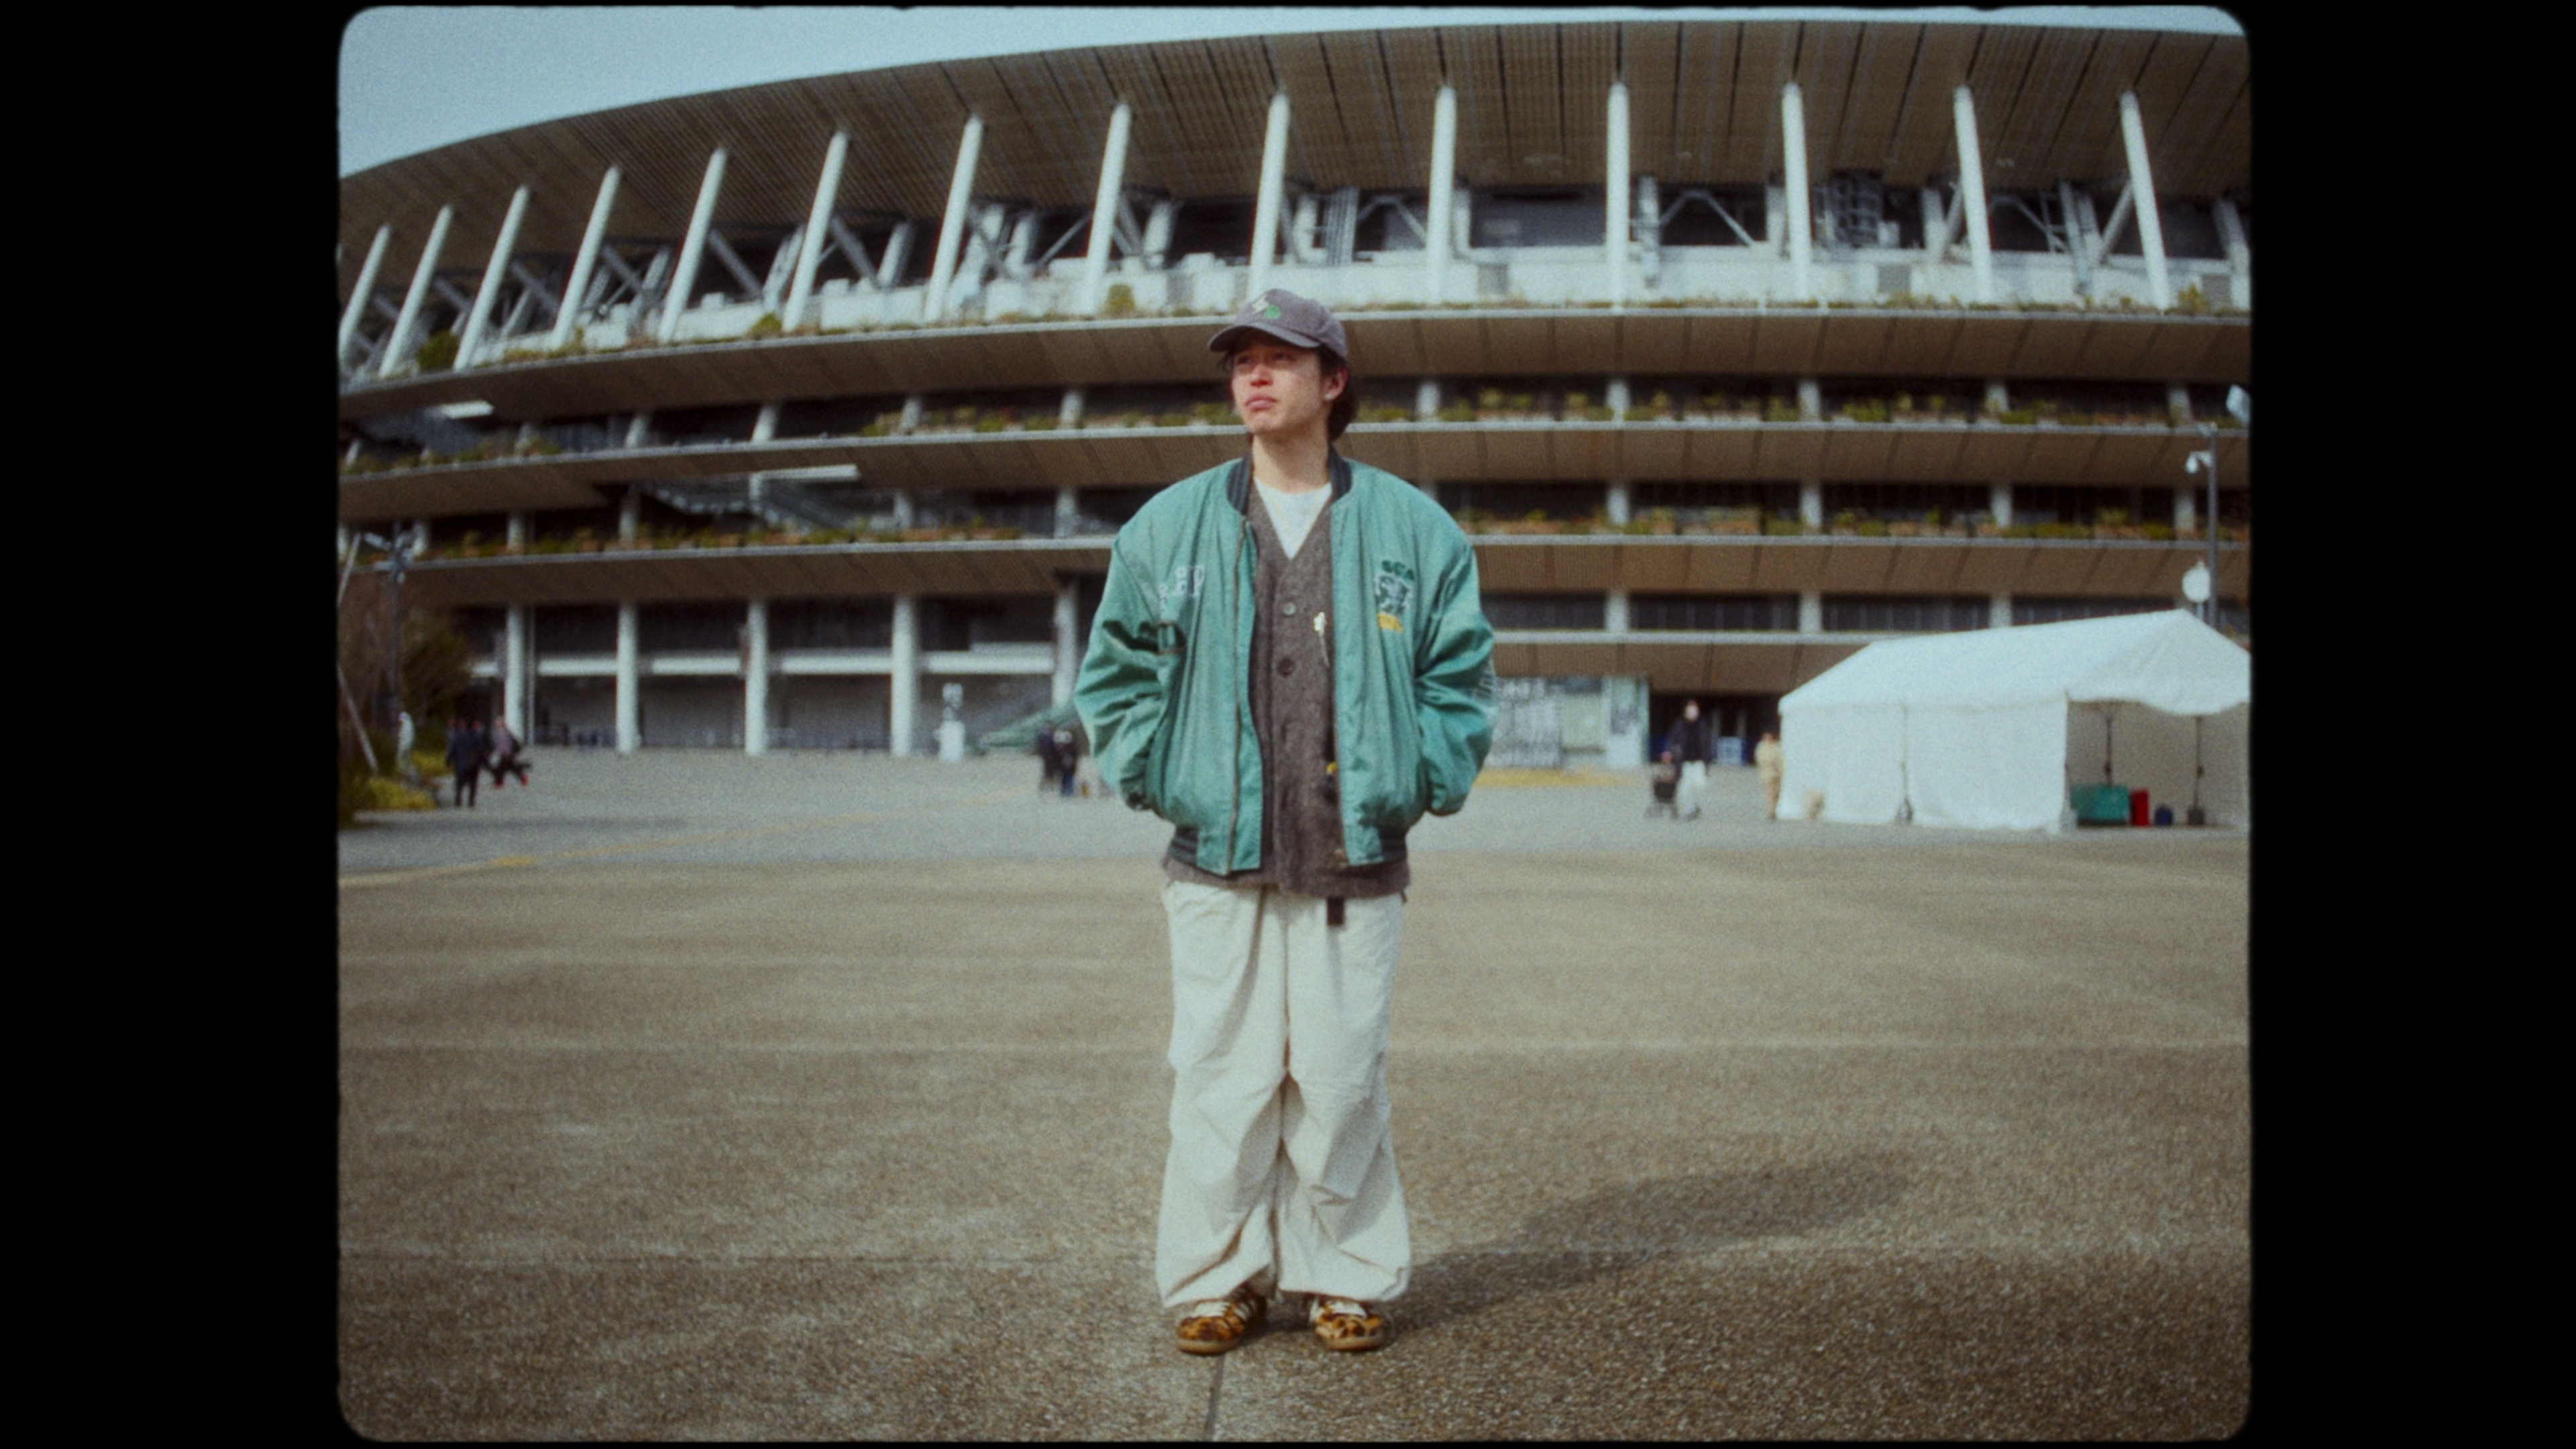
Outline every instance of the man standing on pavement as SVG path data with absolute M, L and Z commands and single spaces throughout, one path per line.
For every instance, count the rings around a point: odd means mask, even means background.
M 1304 1297 L 1307 1323 L 1328 1349 L 1371 1349 L 1387 1336 L 1380 1305 L 1405 1291 L 1412 1263 L 1408 1224 L 1391 1144 L 1384 1059 L 1408 868 L 1404 837 L 1421 816 L 1461 809 L 1491 743 L 1491 633 L 1481 611 L 1474 554 L 1456 523 L 1418 488 L 1332 448 L 1357 408 L 1344 329 L 1322 305 L 1276 288 L 1254 297 L 1209 344 L 1224 359 L 1249 456 L 1166 487 L 1119 532 L 1075 696 L 1105 790 L 1174 823 L 1163 894 L 1173 958 L 1175 1084 L 1158 1232 L 1157 1282 L 1183 1351 L 1220 1354 L 1245 1338 L 1276 1294 Z
M 1682 819 L 1697 819 L 1701 812 L 1701 799 L 1707 785 L 1707 769 L 1713 753 L 1709 732 L 1696 700 L 1685 701 L 1682 715 L 1675 725 L 1668 743 L 1669 752 L 1680 765 L 1679 793 Z

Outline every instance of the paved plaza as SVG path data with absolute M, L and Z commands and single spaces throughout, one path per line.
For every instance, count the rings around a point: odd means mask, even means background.
M 1702 820 L 1647 819 L 1643 773 L 1491 776 L 1462 815 L 1418 828 L 1388 1071 L 1417 1265 L 1382 1352 L 1330 1355 L 1287 1317 L 1222 1359 L 1176 1353 L 1150 1271 L 1167 1099 L 1168 959 L 1155 861 L 1169 828 L 1109 801 L 1039 797 L 1034 758 L 899 761 L 858 755 L 552 751 L 473 809 L 372 817 L 339 837 L 339 1398 L 350 1426 L 380 1439 L 809 1438 L 2191 1438 L 2232 1433 L 2252 1407 L 2247 834 L 2173 828 L 2042 835 L 1762 822 L 1750 771 L 1718 770 Z

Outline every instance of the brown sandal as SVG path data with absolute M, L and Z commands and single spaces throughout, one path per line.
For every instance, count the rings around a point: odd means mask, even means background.
M 1207 1300 L 1191 1305 L 1176 1329 L 1176 1345 L 1181 1351 L 1197 1354 L 1222 1354 L 1241 1342 L 1266 1314 L 1266 1300 L 1248 1283 L 1238 1287 L 1222 1300 Z
M 1357 1300 L 1317 1295 L 1309 1298 L 1309 1318 L 1315 1334 L 1327 1349 L 1338 1351 L 1363 1351 L 1377 1348 L 1386 1341 L 1386 1322 L 1382 1315 Z

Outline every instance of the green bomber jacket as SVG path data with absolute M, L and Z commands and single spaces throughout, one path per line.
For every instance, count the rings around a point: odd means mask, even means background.
M 1248 673 L 1254 627 L 1255 552 L 1246 508 L 1253 506 L 1248 457 L 1184 479 L 1153 497 L 1119 532 L 1074 695 L 1101 780 L 1132 808 L 1149 809 L 1176 826 L 1175 851 L 1208 872 L 1229 873 L 1261 865 L 1262 760 L 1251 713 Z M 1490 746 L 1493 708 L 1492 631 L 1482 613 L 1474 553 L 1455 521 L 1421 491 L 1385 471 L 1346 460 L 1330 454 L 1333 646 L 1336 750 L 1344 851 L 1353 866 L 1403 857 L 1405 833 L 1426 813 L 1449 815 L 1462 807 Z

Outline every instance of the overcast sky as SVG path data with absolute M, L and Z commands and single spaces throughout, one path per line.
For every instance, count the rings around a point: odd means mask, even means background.
M 644 7 L 569 8 L 400 6 L 372 8 L 354 17 L 343 35 L 338 84 L 342 174 L 491 132 L 622 105 L 807 76 L 1082 45 L 1136 43 L 1202 37 L 1442 24 L 1647 18 L 2008 20 L 2032 23 L 2243 33 L 2225 12 L 2200 6 L 1941 8 L 1902 10 L 1814 8 L 1611 7 L 1538 9 L 1261 7 L 1123 8 L 1023 7 L 806 8 Z

